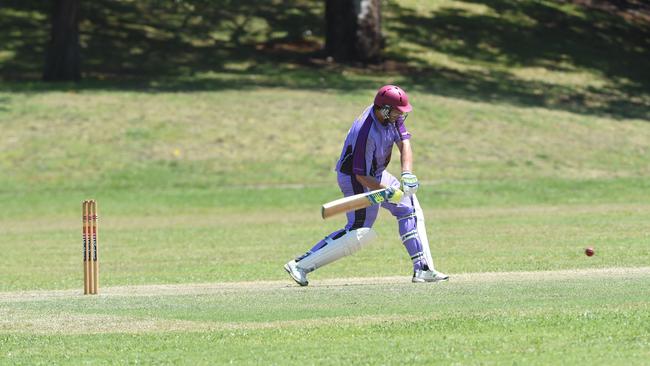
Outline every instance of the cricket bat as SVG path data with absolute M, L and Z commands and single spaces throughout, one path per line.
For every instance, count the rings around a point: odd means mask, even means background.
M 321 214 L 323 219 L 325 219 L 335 215 L 355 210 L 362 209 L 386 201 L 386 188 L 372 191 L 346 197 L 329 202 L 322 205 Z

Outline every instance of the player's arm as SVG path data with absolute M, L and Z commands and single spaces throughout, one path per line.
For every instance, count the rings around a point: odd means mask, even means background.
M 355 177 L 359 183 L 368 188 L 371 190 L 374 190 L 386 188 L 387 187 L 382 186 L 378 180 L 372 176 L 360 175 L 356 174 Z
M 412 173 L 413 163 L 413 156 L 410 142 L 409 138 L 404 140 L 398 141 L 396 143 L 400 151 L 402 171 L 401 178 L 401 188 L 406 195 L 410 195 L 415 194 L 419 186 L 419 182 L 416 176 Z
M 379 180 L 371 176 L 359 175 L 355 175 L 355 177 L 359 183 L 366 187 L 371 191 L 380 190 L 385 190 L 384 192 L 380 193 L 383 198 L 379 201 L 374 201 L 374 203 L 380 203 L 383 199 L 393 203 L 397 203 L 401 201 L 404 193 L 401 189 L 393 187 L 388 187 L 381 184 Z
M 410 140 L 406 138 L 406 140 L 397 141 L 396 143 L 400 152 L 401 164 L 402 172 L 412 172 L 413 164 L 413 155 L 411 147 Z

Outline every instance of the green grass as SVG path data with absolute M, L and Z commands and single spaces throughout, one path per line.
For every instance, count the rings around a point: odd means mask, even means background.
M 341 226 L 342 220 L 321 221 L 318 208 L 321 203 L 338 195 L 333 187 L 300 189 L 273 188 L 257 189 L 110 190 L 95 192 L 99 203 L 103 285 L 229 281 L 286 278 L 280 266 L 285 260 L 306 250 L 323 236 Z M 558 269 L 580 267 L 631 266 L 650 263 L 650 244 L 646 228 L 650 213 L 646 181 L 611 181 L 527 182 L 424 185 L 420 197 L 425 210 L 432 247 L 441 269 L 457 272 Z M 79 285 L 80 249 L 80 202 L 88 194 L 64 191 L 1 196 L 4 209 L 0 218 L 3 244 L 12 249 L 3 256 L 0 276 L 4 279 L 0 290 L 75 288 Z M 394 221 L 384 212 L 376 226 L 381 238 L 372 246 L 352 258 L 325 268 L 313 276 L 324 278 L 358 275 L 358 266 L 375 275 L 408 274 L 408 257 L 396 237 Z M 596 246 L 597 257 L 587 259 L 581 252 L 585 246 Z M 252 259 L 255 263 L 254 277 L 244 269 Z M 33 268 L 49 268 L 38 272 Z
M 366 364 L 410 362 L 492 364 L 513 363 L 540 364 L 642 364 L 650 354 L 650 340 L 648 334 L 650 282 L 646 276 L 585 277 L 579 276 L 565 279 L 521 281 L 511 277 L 486 281 L 478 279 L 432 286 L 401 284 L 331 286 L 302 289 L 278 286 L 224 290 L 211 294 L 164 296 L 103 296 L 92 298 L 73 297 L 0 302 L 0 311 L 11 313 L 15 320 L 6 326 L 0 338 L 4 345 L 4 360 L 14 364 L 75 363 L 197 363 L 202 364 L 249 363 L 282 364 L 289 362 L 329 364 Z
M 372 97 L 372 89 L 346 92 L 274 89 L 187 92 L 83 89 L 30 91 L 2 92 L 0 156 L 0 232 L 3 254 L 0 260 L 0 295 L 2 362 L 14 364 L 79 363 L 79 353 L 87 363 L 283 363 L 290 361 L 313 363 L 479 363 L 574 364 L 642 364 L 648 355 L 648 277 L 606 279 L 578 278 L 539 283 L 534 278 L 518 284 L 451 282 L 442 286 L 410 286 L 410 264 L 390 217 L 384 212 L 375 227 L 380 238 L 362 252 L 319 270 L 309 277 L 314 286 L 333 278 L 399 276 L 405 281 L 387 285 L 369 283 L 352 287 L 300 289 L 292 285 L 281 265 L 342 225 L 341 219 L 321 221 L 319 205 L 338 196 L 332 168 L 349 123 Z M 415 111 L 408 119 L 416 155 L 415 171 L 424 183 L 418 195 L 425 210 L 432 251 L 438 267 L 456 278 L 463 273 L 647 267 L 650 262 L 648 157 L 649 121 L 471 101 L 416 91 L 412 94 Z M 80 202 L 89 197 L 99 200 L 101 293 L 115 286 L 178 284 L 180 293 L 142 297 L 131 294 L 81 298 Z M 282 280 L 282 289 L 182 295 L 193 283 Z M 70 289 L 60 299 L 8 300 L 24 291 Z M 105 324 L 109 329 L 70 328 L 67 324 Z M 587 245 L 597 248 L 591 259 L 582 253 Z
M 643 364 L 648 355 L 648 277 L 557 280 L 541 284 L 533 279 L 520 284 L 451 282 L 442 286 L 414 287 L 408 283 L 411 263 L 396 234 L 394 221 L 384 212 L 375 226 L 380 238 L 362 252 L 321 269 L 309 277 L 314 286 L 330 278 L 400 276 L 405 282 L 386 285 L 363 284 L 357 287 L 300 289 L 292 285 L 281 265 L 342 225 L 342 220 L 321 221 L 319 205 L 338 196 L 332 168 L 348 125 L 372 96 L 372 89 L 346 93 L 262 88 L 250 92 L 240 90 L 186 93 L 104 90 L 3 92 L 0 115 L 4 138 L 0 141 L 0 242 L 3 252 L 0 262 L 1 361 L 10 364 L 87 363 L 284 363 L 292 361 L 311 363 L 479 363 L 574 364 Z M 478 102 L 414 92 L 415 111 L 408 119 L 416 155 L 415 171 L 424 183 L 418 194 L 425 210 L 432 251 L 438 267 L 456 277 L 463 273 L 645 267 L 650 263 L 648 159 L 648 121 L 584 115 L 547 109 Z M 122 285 L 179 284 L 179 294 L 141 297 L 130 294 L 79 299 L 81 281 L 80 202 L 89 197 L 99 200 L 101 292 Z M 265 280 L 283 281 L 282 289 L 181 295 L 189 284 Z M 9 301 L 18 291 L 72 289 L 59 299 Z M 110 329 L 72 329 L 64 324 L 105 324 Z M 596 247 L 595 257 L 582 254 L 586 246 Z
M 149 1 L 113 3 L 82 3 L 80 26 L 85 87 L 118 89 L 213 90 L 254 89 L 260 86 L 337 90 L 374 89 L 378 83 L 393 80 L 409 85 L 410 89 L 473 100 L 547 108 L 596 115 L 604 114 L 620 118 L 649 118 L 650 90 L 647 60 L 650 56 L 648 7 L 631 1 L 614 6 L 580 1 L 519 1 L 487 0 L 471 2 L 450 0 L 430 1 L 386 1 L 382 7 L 382 30 L 386 37 L 385 65 L 349 65 L 326 62 L 320 50 L 325 42 L 324 2 L 303 1 L 243 1 L 223 2 L 218 8 L 202 2 L 168 3 Z M 43 70 L 44 48 L 48 40 L 46 22 L 49 9 L 40 1 L 10 1 L 0 11 L 0 25 L 7 30 L 0 35 L 0 81 L 37 80 Z M 34 87 L 10 84 L 0 87 L 25 90 Z
M 85 50 L 85 80 L 77 84 L 37 83 L 45 35 L 43 5 L 24 1 L 0 9 L 0 45 L 0 333 L 0 364 L 223 364 L 227 363 L 266 364 L 601 364 L 642 365 L 650 356 L 650 282 L 647 270 L 650 263 L 650 100 L 647 81 L 648 25 L 633 12 L 549 1 L 446 1 L 390 1 L 384 8 L 387 64 L 378 66 L 327 64 L 303 52 L 264 52 L 266 43 L 284 44 L 300 37 L 302 24 L 317 24 L 323 8 L 303 1 L 290 12 L 275 3 L 238 2 L 241 11 L 255 8 L 251 31 L 233 38 L 236 16 L 213 25 L 194 17 L 183 32 L 171 32 L 192 9 L 185 3 L 161 6 L 152 19 L 149 2 L 111 4 L 106 12 L 93 11 L 82 27 Z M 391 81 L 405 87 L 415 108 L 407 120 L 415 155 L 415 172 L 424 183 L 417 195 L 424 208 L 432 252 L 438 268 L 453 275 L 449 284 L 417 286 L 408 283 L 411 265 L 389 213 L 383 212 L 375 226 L 380 238 L 362 251 L 310 274 L 310 288 L 298 288 L 285 274 L 282 265 L 343 224 L 342 219 L 320 220 L 320 204 L 339 196 L 332 169 L 351 121 L 370 103 L 377 86 Z M 99 296 L 82 296 L 80 201 L 88 197 L 99 201 L 101 279 Z M 323 30 L 315 26 L 310 42 L 322 42 Z M 122 32 L 130 36 L 128 46 L 111 35 Z M 592 258 L 582 252 L 590 245 L 597 250 Z M 87 11 L 104 4 L 86 3 Z M 389 171 L 399 172 L 395 158 Z
M 358 115 L 372 98 L 372 90 L 345 93 L 305 91 L 272 88 L 251 92 L 236 91 L 184 93 L 158 93 L 94 91 L 33 93 L 0 93 L 7 103 L 1 113 L 4 138 L 0 143 L 0 167 L 5 173 L 0 178 L 3 189 L 77 189 L 81 187 L 133 187 L 188 186 L 212 188 L 221 185 L 246 184 L 314 184 L 332 182 L 332 167 L 340 152 L 340 140 L 349 127 L 350 120 Z M 580 115 L 544 109 L 485 104 L 414 92 L 413 101 L 415 111 L 409 119 L 419 176 L 424 180 L 478 180 L 559 178 L 566 179 L 637 177 L 650 175 L 648 160 L 650 133 L 645 120 L 633 119 L 622 121 L 610 118 Z

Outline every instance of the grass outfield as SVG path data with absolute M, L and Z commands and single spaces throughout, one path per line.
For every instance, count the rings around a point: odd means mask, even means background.
M 385 70 L 311 61 L 308 55 L 260 53 L 267 41 L 284 42 L 273 34 L 236 45 L 194 46 L 191 29 L 164 43 L 174 52 L 131 54 L 139 45 L 104 38 L 83 21 L 85 81 L 75 84 L 48 84 L 32 81 L 41 71 L 44 10 L 20 1 L 0 9 L 0 24 L 11 30 L 0 35 L 0 132 L 0 364 L 288 364 L 564 364 L 643 365 L 650 359 L 650 107 L 646 7 L 634 10 L 581 1 L 411 1 L 389 2 L 383 7 L 388 59 Z M 401 84 L 409 93 L 414 109 L 407 120 L 415 155 L 415 172 L 423 183 L 417 195 L 424 208 L 432 252 L 438 268 L 453 277 L 449 283 L 416 285 L 409 283 L 411 263 L 398 237 L 394 220 L 383 212 L 375 226 L 380 237 L 363 251 L 311 273 L 309 288 L 300 288 L 288 278 L 281 265 L 342 225 L 342 219 L 320 220 L 320 205 L 339 196 L 332 170 L 351 122 L 371 101 L 379 84 Z M 98 199 L 100 220 L 100 296 L 82 296 L 81 200 Z M 143 16 L 157 16 L 151 28 L 137 25 L 146 18 L 111 13 L 99 29 L 107 34 L 128 34 L 148 51 L 157 24 L 173 25 L 180 17 L 164 18 L 145 10 L 154 2 L 123 3 L 119 6 L 143 8 Z M 321 17 L 322 6 L 308 5 L 299 16 L 306 25 Z M 126 65 L 137 78 L 127 80 L 112 78 Z M 265 16 L 270 20 L 286 8 L 271 6 Z M 589 245 L 597 249 L 594 257 L 583 255 Z M 316 28 L 312 42 L 323 41 Z M 255 25 L 272 24 L 257 17 Z
M 319 203 L 338 194 L 333 187 L 315 188 L 275 188 L 234 190 L 139 190 L 98 192 L 100 220 L 100 249 L 103 286 L 165 283 L 210 282 L 289 279 L 282 269 L 282 263 L 306 250 L 323 236 L 343 225 L 341 218 L 324 221 L 319 217 Z M 520 185 L 500 183 L 423 185 L 420 196 L 423 205 L 433 253 L 441 270 L 453 273 L 494 271 L 537 270 L 647 265 L 650 261 L 650 238 L 647 230 L 650 214 L 647 181 L 616 180 L 592 182 L 528 182 Z M 0 195 L 4 203 L 0 223 L 4 251 L 0 268 L 0 291 L 40 289 L 81 288 L 81 193 L 63 191 L 28 195 Z M 398 239 L 394 221 L 387 213 L 382 213 L 375 227 L 379 234 L 378 240 L 356 255 L 315 272 L 311 279 L 340 277 L 409 274 L 409 258 Z M 586 246 L 595 246 L 598 255 L 588 259 L 582 252 Z
M 375 87 L 351 91 L 262 88 L 254 91 L 232 90 L 205 92 L 179 92 L 87 90 L 83 84 L 69 91 L 0 91 L 4 106 L 0 110 L 4 138 L 0 142 L 1 191 L 119 188 L 197 187 L 210 189 L 225 185 L 332 184 L 335 180 L 332 169 L 340 153 L 342 141 L 352 121 L 373 99 Z M 474 102 L 427 93 L 412 92 L 414 111 L 409 117 L 407 124 L 414 137 L 415 168 L 421 181 L 469 180 L 604 179 L 650 176 L 649 152 L 650 130 L 646 119 L 625 119 L 564 112 L 551 109 L 521 107 L 505 104 Z M 377 80 L 374 85 L 399 79 Z
M 68 291 L 20 293 L 0 293 L 0 312 L 5 319 L 0 325 L 4 362 L 9 364 L 150 363 L 173 364 L 213 364 L 244 363 L 285 364 L 289 362 L 328 364 L 401 364 L 405 362 L 480 364 L 524 363 L 533 365 L 552 364 L 598 364 L 643 365 L 650 356 L 649 315 L 650 267 L 598 270 L 473 274 L 456 276 L 451 282 L 438 284 L 410 284 L 405 277 L 326 280 L 307 288 L 298 288 L 283 282 L 220 283 L 193 285 L 124 287 L 107 288 L 102 295 L 87 298 Z
M 454 281 L 464 273 L 617 268 L 646 268 L 650 262 L 648 160 L 649 124 L 641 119 L 622 120 L 541 109 L 477 103 L 424 94 L 414 97 L 418 112 L 409 117 L 416 157 L 416 172 L 425 183 L 418 194 L 425 210 L 432 250 L 439 269 L 455 277 L 443 286 L 414 286 L 409 283 L 410 261 L 398 238 L 393 220 L 383 213 L 376 226 L 380 239 L 358 254 L 328 266 L 309 276 L 313 286 L 333 278 L 371 277 L 360 286 L 302 289 L 292 284 L 281 265 L 342 224 L 342 220 L 321 221 L 319 205 L 338 196 L 331 169 L 350 121 L 373 93 L 360 91 L 346 95 L 266 88 L 256 92 L 233 91 L 192 94 L 83 90 L 75 94 L 58 91 L 1 94 L 7 104 L 0 112 L 4 139 L 0 140 L 0 179 L 1 291 L 23 300 L 2 301 L 0 331 L 2 362 L 14 364 L 78 363 L 80 353 L 90 363 L 191 363 L 266 362 L 280 364 L 289 360 L 324 363 L 400 363 L 406 360 L 448 363 L 562 363 L 643 364 L 648 357 L 648 273 L 613 278 L 589 276 L 545 281 L 476 283 Z M 81 231 L 80 204 L 88 196 L 99 200 L 101 292 L 115 286 L 210 283 L 281 280 L 282 289 L 184 295 L 142 296 L 135 294 L 82 298 Z M 29 300 L 19 295 L 36 289 L 68 290 L 62 298 Z M 55 326 L 83 321 L 107 324 L 107 330 Z M 374 285 L 373 278 L 399 275 L 400 282 Z M 582 254 L 586 245 L 597 248 L 594 258 Z M 298 103 L 288 110 L 281 100 L 288 98 Z M 140 324 L 151 331 L 132 330 Z
M 449 283 L 416 285 L 409 282 L 409 259 L 397 237 L 394 221 L 384 214 L 375 225 L 380 238 L 363 251 L 312 273 L 309 288 L 300 288 L 291 281 L 281 267 L 286 260 L 306 249 L 318 238 L 341 225 L 341 220 L 323 221 L 318 217 L 318 203 L 337 193 L 329 186 L 305 188 L 99 190 L 101 279 L 99 296 L 81 296 L 80 196 L 88 192 L 55 191 L 1 196 L 6 208 L 0 220 L 4 248 L 0 276 L 3 280 L 0 296 L 2 362 L 7 364 L 150 363 L 184 363 L 207 364 L 246 363 L 393 364 L 406 362 L 484 364 L 518 363 L 535 364 L 604 364 L 643 365 L 650 354 L 650 267 L 650 238 L 646 229 L 650 211 L 645 180 L 616 180 L 447 183 L 425 184 L 421 191 L 434 255 L 439 267 L 453 276 Z M 596 246 L 596 256 L 587 258 L 581 250 L 588 245 Z
M 319 205 L 338 196 L 331 169 L 351 115 L 355 117 L 372 92 L 359 91 L 346 95 L 264 88 L 256 92 L 235 91 L 189 94 L 106 91 L 3 93 L 7 104 L 0 112 L 5 139 L 1 140 L 0 238 L 3 251 L 0 264 L 2 362 L 13 364 L 78 363 L 80 353 L 90 363 L 284 363 L 288 360 L 324 363 L 401 363 L 405 360 L 448 363 L 562 363 L 643 364 L 648 357 L 648 273 L 558 278 L 511 283 L 494 279 L 491 284 L 454 281 L 467 273 L 618 268 L 632 271 L 650 264 L 648 160 L 649 122 L 464 101 L 423 94 L 414 101 L 421 112 L 409 117 L 416 154 L 416 171 L 425 184 L 418 194 L 425 210 L 433 254 L 439 269 L 453 275 L 451 283 L 416 287 L 409 283 L 410 261 L 398 238 L 393 220 L 383 213 L 375 227 L 380 239 L 361 252 L 311 274 L 313 289 L 298 289 L 283 271 L 282 264 L 343 224 L 341 220 L 321 221 Z M 82 298 L 80 201 L 90 196 L 99 200 L 101 281 L 99 297 Z M 280 288 L 181 294 L 190 284 L 273 280 L 282 283 Z M 178 284 L 178 294 L 142 296 L 134 293 L 110 296 L 112 286 Z M 317 287 L 334 278 L 370 277 L 357 286 Z M 29 299 L 24 291 L 68 289 L 59 299 L 38 293 Z M 83 321 L 107 325 L 100 329 L 69 326 Z M 597 248 L 594 258 L 582 254 L 586 245 Z M 391 284 L 374 282 L 385 276 L 400 277 Z M 298 102 L 292 110 L 278 101 L 287 98 Z M 224 111 L 234 119 L 216 118 Z

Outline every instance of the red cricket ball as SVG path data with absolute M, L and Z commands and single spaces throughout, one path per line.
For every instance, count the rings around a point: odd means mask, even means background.
M 592 256 L 596 253 L 595 252 L 593 247 L 589 247 L 585 249 L 585 254 L 588 256 Z

